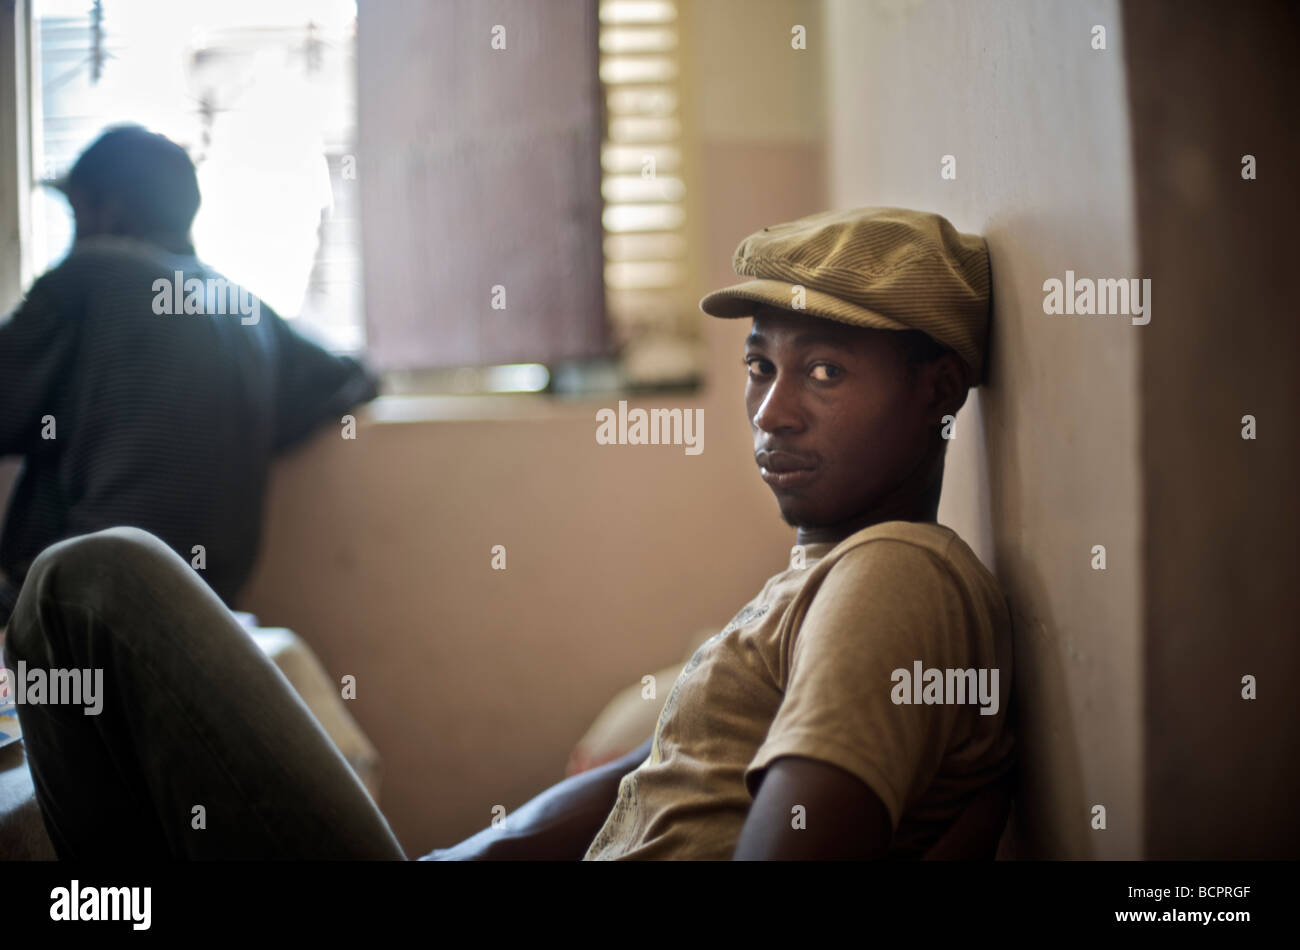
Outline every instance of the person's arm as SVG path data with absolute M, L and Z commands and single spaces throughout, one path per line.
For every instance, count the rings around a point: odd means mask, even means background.
M 342 415 L 352 408 L 376 398 L 378 391 L 378 381 L 360 361 L 351 357 L 336 355 L 299 333 L 270 308 L 263 305 L 262 318 L 271 320 L 276 340 L 278 380 L 274 450 L 280 452 L 292 447 L 326 422 L 339 423 Z
M 623 757 L 561 781 L 505 816 L 505 828 L 489 827 L 449 849 L 437 850 L 425 857 L 429 860 L 580 860 L 604 823 L 614 805 L 621 779 L 640 765 L 649 754 L 652 740 L 648 738 L 640 747 Z
M 762 777 L 732 860 L 881 860 L 887 855 L 893 832 L 889 810 L 871 788 L 855 776 L 832 764 L 796 756 L 786 756 L 776 759 Z M 796 805 L 803 808 L 804 823 L 796 826 L 791 819 Z
M 42 416 L 51 413 L 60 373 L 66 365 L 75 344 L 75 322 L 59 314 L 53 298 L 43 291 L 44 283 L 39 280 L 18 308 L 0 326 L 0 456 L 25 453 L 33 443 L 39 444 Z
M 837 767 L 811 759 L 789 756 L 777 759 L 762 780 L 734 854 L 733 860 L 877 860 L 886 858 L 892 834 L 889 812 L 869 786 Z M 1010 812 L 1014 777 L 1010 773 L 976 793 L 939 840 L 922 855 L 921 860 L 994 860 Z M 791 823 L 791 808 L 797 804 L 804 806 L 805 824 L 797 829 Z

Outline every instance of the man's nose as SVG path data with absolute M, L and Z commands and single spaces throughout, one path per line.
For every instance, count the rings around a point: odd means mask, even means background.
M 766 390 L 752 419 L 752 424 L 763 431 L 772 432 L 801 428 L 803 424 L 803 415 L 797 378 L 788 373 L 778 372 L 776 376 Z

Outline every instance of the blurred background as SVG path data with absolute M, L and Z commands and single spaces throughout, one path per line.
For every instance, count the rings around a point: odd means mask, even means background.
M 360 250 L 354 189 L 342 187 L 342 156 L 353 153 L 356 133 L 355 2 L 351 0 L 245 0 L 177 3 L 166 0 L 32 0 L 32 48 L 36 82 L 31 141 L 38 182 L 62 175 L 105 126 L 126 121 L 142 124 L 185 146 L 198 167 L 203 201 L 193 234 L 204 258 L 220 271 L 240 274 L 276 312 L 295 317 L 340 351 L 360 351 L 364 342 L 360 288 Z M 24 261 L 28 275 L 39 274 L 64 255 L 72 236 L 70 212 L 62 194 L 38 184 L 32 191 L 31 237 Z
M 1300 732 L 1278 673 L 1300 661 L 1286 597 L 1296 578 L 1294 306 L 1286 281 L 1297 247 L 1285 209 L 1295 208 L 1295 73 L 1281 38 L 1295 35 L 1295 7 L 1261 2 L 1225 10 L 1207 3 L 911 0 L 0 0 L 0 304 L 8 312 L 31 280 L 67 251 L 71 219 L 61 197 L 45 187 L 107 123 L 139 121 L 185 145 L 198 165 L 204 201 L 194 231 L 198 254 L 335 350 L 358 354 L 385 376 L 387 394 L 364 411 L 355 442 L 324 433 L 275 469 L 261 564 L 241 607 L 306 639 L 334 678 L 357 677 L 351 710 L 384 759 L 381 805 L 410 855 L 454 843 L 561 777 L 570 749 L 615 692 L 678 660 L 700 631 L 719 628 L 787 561 L 794 538 L 755 472 L 743 402 L 742 321 L 707 321 L 695 308 L 704 292 L 734 281 L 730 255 L 749 231 L 829 208 L 891 204 L 933 210 L 988 239 L 995 284 L 988 387 L 974 391 L 956 426 L 940 513 L 998 576 L 1013 608 L 1023 764 L 1003 857 L 1106 858 L 1295 856 Z M 594 412 L 618 403 L 704 409 L 706 452 L 595 444 Z M 1081 276 L 1151 278 L 1153 321 L 1044 315 L 1042 282 L 1069 269 Z M 1262 677 L 1258 701 L 1239 699 L 1244 674 Z M 1258 418 L 1258 440 L 1239 437 L 1244 414 Z M 507 570 L 489 568 L 496 544 L 507 548 Z M 1257 156 L 1259 177 L 1242 179 L 1244 155 Z M 1107 570 L 1091 569 L 1096 544 L 1107 547 Z M 1090 827 L 1095 804 L 1107 809 L 1106 830 Z

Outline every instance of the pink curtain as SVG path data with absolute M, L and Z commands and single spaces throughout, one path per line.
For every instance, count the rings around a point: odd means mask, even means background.
M 597 55 L 597 3 L 591 0 L 361 0 L 358 13 L 358 180 L 362 201 L 362 242 L 369 360 L 380 369 L 417 369 L 554 360 L 596 355 L 606 352 L 600 190 L 601 104 Z

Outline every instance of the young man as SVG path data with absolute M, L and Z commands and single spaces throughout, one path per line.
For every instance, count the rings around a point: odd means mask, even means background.
M 985 243 L 934 215 L 886 207 L 810 217 L 749 236 L 736 252 L 736 269 L 751 280 L 705 297 L 702 309 L 720 318 L 752 315 L 746 397 L 759 473 L 773 490 L 784 519 L 798 529 L 795 556 L 725 628 L 698 650 L 672 690 L 649 743 L 622 760 L 563 781 L 512 813 L 504 830 L 490 828 L 428 858 L 902 858 L 956 856 L 990 856 L 1007 811 L 998 793 L 1012 766 L 1013 739 L 1006 724 L 1011 670 L 1009 621 L 998 586 L 959 537 L 935 521 L 942 479 L 946 426 L 981 375 L 988 318 L 989 271 Z M 19 708 L 40 803 L 60 856 L 107 856 L 120 850 L 179 857 L 401 857 L 387 824 L 314 722 L 228 614 L 176 556 L 141 532 L 116 531 L 62 543 L 39 557 L 15 613 L 8 656 L 41 667 L 105 666 L 107 702 L 99 722 L 53 707 Z M 206 808 L 207 830 L 191 829 L 192 809 Z
M 259 542 L 265 484 L 273 456 L 377 393 L 372 380 L 356 360 L 335 356 L 296 333 L 271 309 L 197 260 L 189 236 L 201 200 L 194 167 L 181 146 L 135 125 L 109 129 L 83 152 L 60 185 L 75 213 L 75 243 L 65 259 L 35 282 L 22 304 L 0 328 L 0 455 L 22 455 L 24 464 L 5 519 L 0 556 L 0 624 L 2 628 L 34 557 L 53 542 L 120 524 L 145 528 L 189 560 L 201 556 L 202 577 L 230 605 L 251 571 Z

